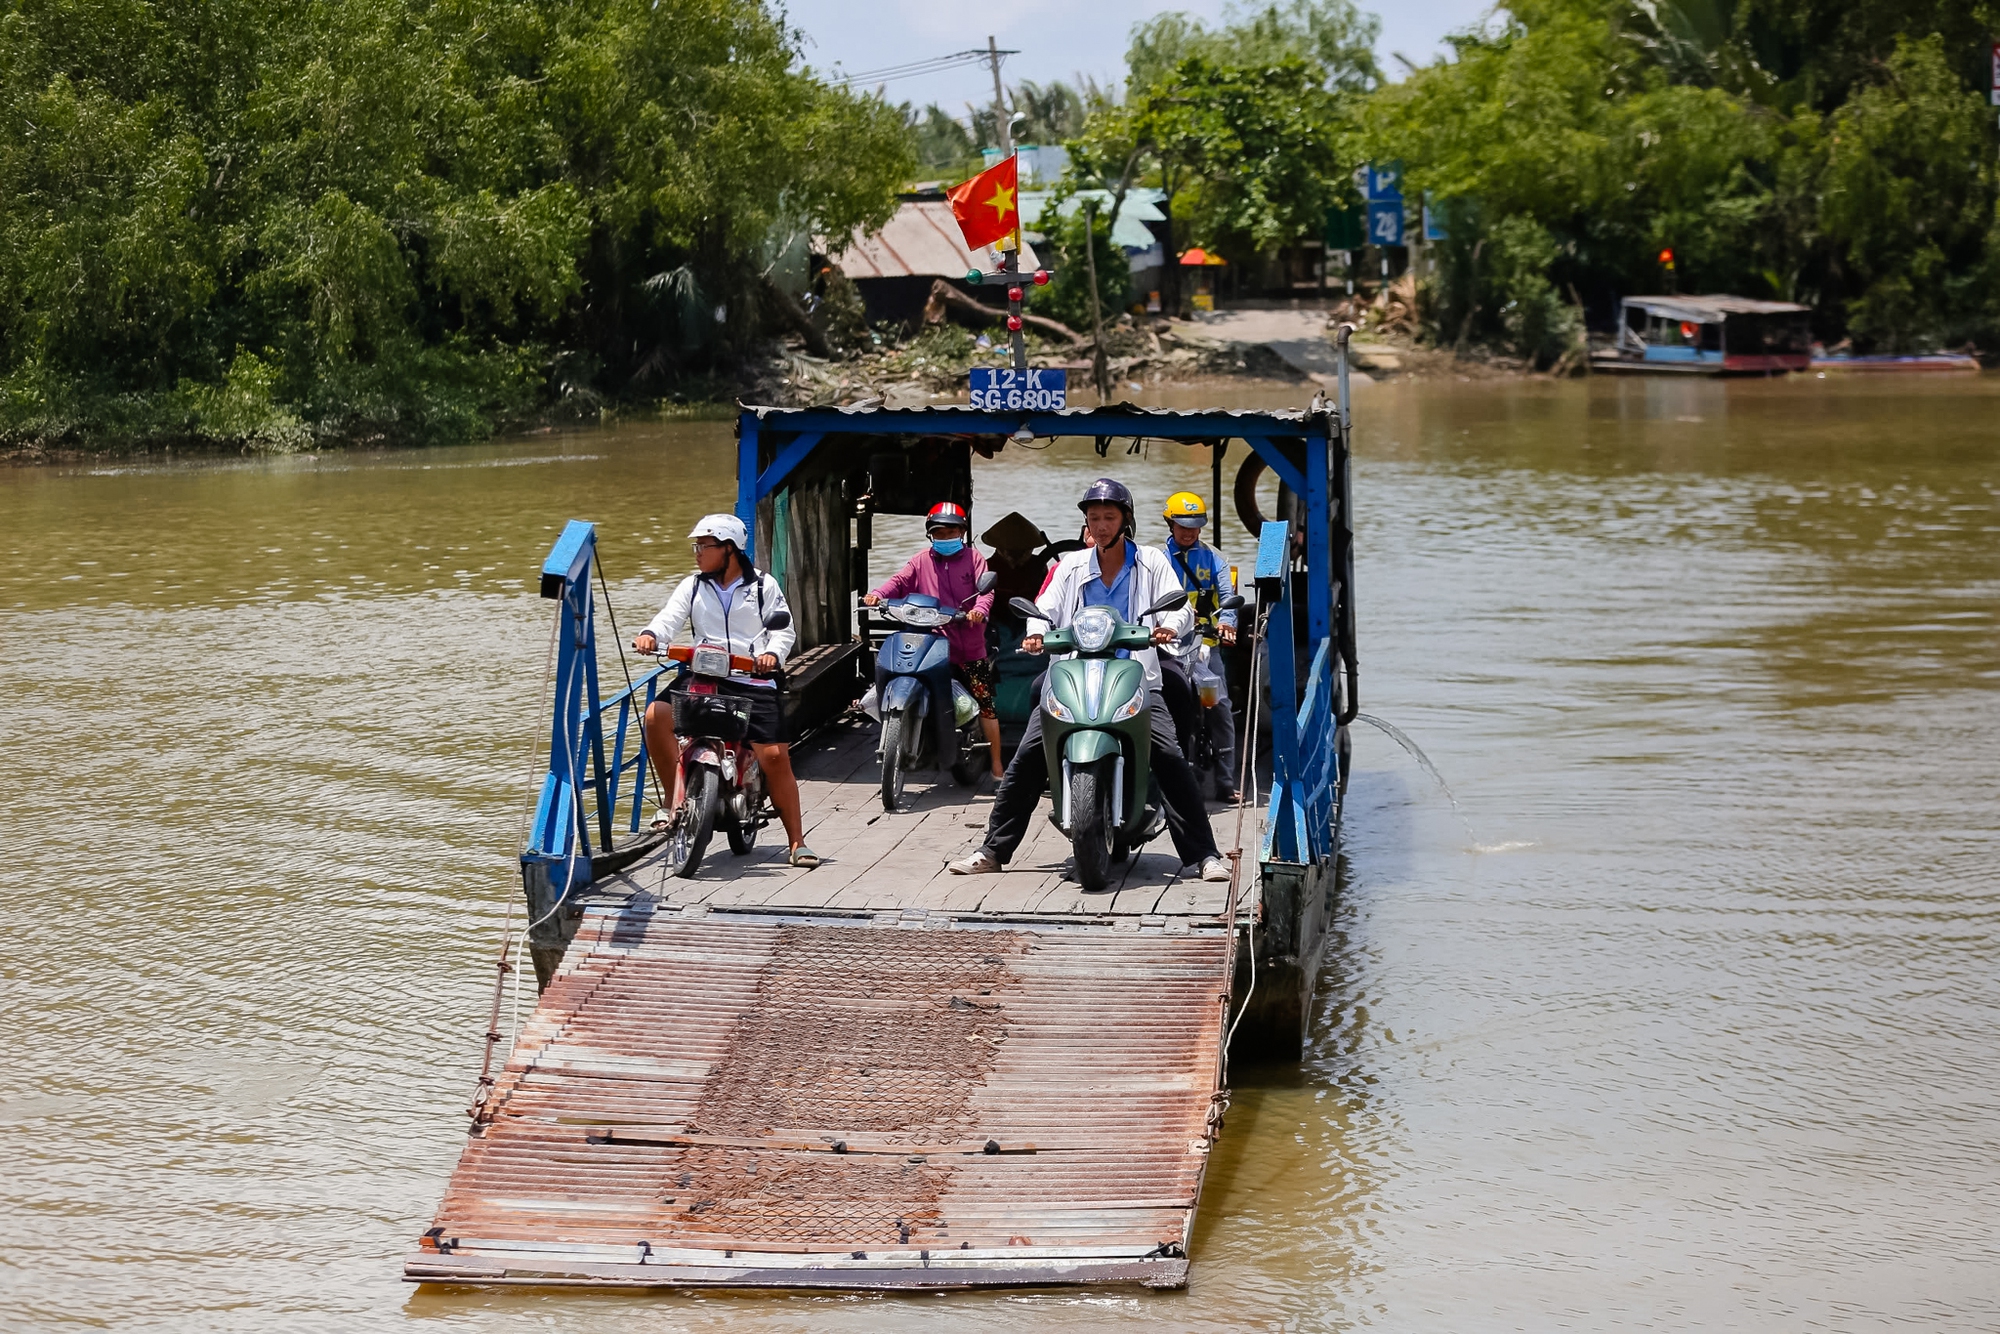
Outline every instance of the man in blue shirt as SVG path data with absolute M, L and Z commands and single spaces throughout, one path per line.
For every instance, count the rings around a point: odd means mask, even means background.
M 1052 628 L 1067 627 L 1082 607 L 1101 604 L 1125 620 L 1155 604 L 1175 587 L 1176 577 L 1167 559 L 1157 550 L 1135 545 L 1131 492 L 1113 479 L 1098 479 L 1079 501 L 1094 545 L 1063 557 L 1037 601 Z M 1185 607 L 1155 616 L 1154 645 L 1124 653 L 1142 663 L 1146 671 L 1151 719 L 1151 767 L 1167 809 L 1168 829 L 1180 860 L 1203 881 L 1227 882 L 1231 871 L 1219 855 L 1195 779 L 1173 737 L 1174 724 L 1159 693 L 1164 656 L 1159 647 L 1193 628 L 1193 615 Z M 973 853 L 948 865 L 952 874 L 984 874 L 1000 870 L 1018 849 L 1049 779 L 1042 739 L 1040 707 L 1033 712 L 996 795 L 983 842 Z M 1021 646 L 1028 653 L 1042 652 L 1043 635 L 1031 632 Z
M 1220 601 L 1234 592 L 1231 570 L 1220 554 L 1199 539 L 1207 520 L 1206 506 L 1198 494 L 1182 491 L 1168 498 L 1163 513 L 1171 534 L 1163 548 L 1192 601 L 1198 632 L 1166 650 L 1176 661 L 1167 667 L 1168 676 L 1176 678 L 1163 687 L 1179 731 L 1183 753 L 1194 755 L 1191 743 L 1200 705 L 1193 678 L 1206 674 L 1215 677 L 1217 698 L 1206 712 L 1218 775 L 1217 799 L 1227 802 L 1235 801 L 1235 726 L 1219 647 L 1236 642 L 1237 612 L 1220 608 Z

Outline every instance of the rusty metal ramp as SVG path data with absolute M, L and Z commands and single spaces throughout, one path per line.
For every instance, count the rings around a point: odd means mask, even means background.
M 412 1282 L 760 1287 L 919 1288 L 1109 1283 L 1180 1287 L 1204 1165 L 1220 1119 L 1219 1069 L 1229 945 L 1222 931 L 1032 929 L 966 922 L 832 924 L 667 915 L 639 904 L 591 910 L 487 1100 L 432 1226 L 404 1267 Z

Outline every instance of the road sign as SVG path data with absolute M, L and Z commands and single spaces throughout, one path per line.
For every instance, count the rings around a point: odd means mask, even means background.
M 1402 200 L 1401 185 L 1401 165 L 1399 161 L 1378 165 L 1371 165 L 1367 168 L 1365 189 L 1367 201 L 1371 204 L 1394 202 L 1400 204 Z
M 971 407 L 985 410 L 1014 410 L 1044 411 L 1066 409 L 1066 369 L 971 368 L 969 382 Z
M 1377 246 L 1399 246 L 1405 243 L 1404 233 L 1403 202 L 1399 197 L 1392 201 L 1371 201 L 1368 206 L 1368 237 L 1370 244 Z
M 1358 208 L 1327 209 L 1323 237 L 1325 246 L 1332 250 L 1359 250 L 1367 243 L 1366 221 L 1363 211 Z

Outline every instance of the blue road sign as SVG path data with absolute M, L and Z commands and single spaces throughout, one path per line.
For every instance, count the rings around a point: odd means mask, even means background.
M 971 407 L 984 410 L 1028 410 L 1041 411 L 1060 410 L 1067 407 L 1066 394 L 1067 372 L 1062 369 L 971 368 L 969 382 Z
M 1393 201 L 1371 201 L 1368 206 L 1368 235 L 1369 243 L 1376 246 L 1397 246 L 1405 244 L 1404 232 L 1403 203 L 1400 197 Z
M 1371 204 L 1393 202 L 1401 204 L 1401 162 L 1393 162 L 1377 166 L 1372 164 L 1367 168 L 1365 188 L 1367 201 Z

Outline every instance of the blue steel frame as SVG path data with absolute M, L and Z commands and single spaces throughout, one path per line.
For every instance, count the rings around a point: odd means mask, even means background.
M 1303 502 L 1304 532 L 1295 536 L 1286 522 L 1266 521 L 1260 539 L 1257 570 L 1260 605 L 1272 608 L 1266 625 L 1275 767 L 1263 860 L 1306 863 L 1331 856 L 1339 784 L 1336 734 L 1359 706 L 1354 631 L 1348 415 L 1344 382 L 1340 409 L 1284 417 L 1261 413 L 1094 410 L 1017 414 L 949 407 L 893 410 L 745 409 L 738 418 L 738 515 L 755 541 L 757 509 L 829 438 L 884 435 L 1009 437 L 1024 428 L 1036 437 L 1142 437 L 1196 443 L 1240 438 Z M 1311 666 L 1303 687 L 1295 680 L 1293 572 L 1303 570 Z M 1304 445 L 1297 457 L 1280 445 L 1283 440 Z M 1336 691 L 1344 667 L 1345 690 Z
M 668 668 L 654 668 L 606 701 L 600 696 L 592 587 L 597 535 L 592 523 L 570 520 L 541 569 L 540 594 L 559 603 L 557 637 L 553 662 L 554 698 L 548 764 L 522 865 L 543 864 L 560 898 L 592 882 L 591 858 L 611 850 L 625 773 L 633 773 L 625 832 L 636 835 L 642 822 L 646 756 L 643 729 L 635 726 L 668 678 Z M 606 756 L 606 716 L 616 717 L 610 756 Z M 629 738 L 638 738 L 629 759 L 626 753 Z M 594 850 L 591 836 L 593 824 L 598 839 Z

